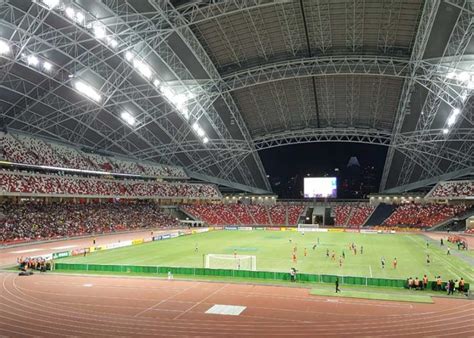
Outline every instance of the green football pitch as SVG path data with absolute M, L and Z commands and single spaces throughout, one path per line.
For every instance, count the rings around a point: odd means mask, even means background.
M 303 235 L 296 232 L 256 231 L 213 231 L 198 234 L 142 244 L 134 246 L 92 253 L 85 257 L 81 256 L 68 257 L 59 261 L 66 263 L 145 265 L 187 267 L 204 267 L 204 254 L 223 254 L 233 256 L 235 250 L 238 256 L 256 256 L 257 270 L 287 272 L 292 267 L 303 273 L 406 279 L 411 276 L 421 278 L 425 274 L 431 279 L 440 274 L 444 280 L 463 277 L 467 282 L 474 282 L 474 269 L 472 265 L 456 256 L 454 249 L 449 257 L 444 249 L 437 243 L 431 243 L 427 249 L 425 236 L 413 234 L 370 234 L 348 233 L 314 233 L 307 232 Z M 348 249 L 351 243 L 355 243 L 357 247 L 357 256 Z M 295 245 L 297 249 L 297 263 L 293 263 L 292 256 Z M 337 258 L 333 260 L 325 256 L 328 249 L 331 257 L 333 250 Z M 339 265 L 339 258 L 344 251 L 345 257 L 341 268 Z M 392 262 L 395 256 L 398 262 L 397 268 L 393 269 Z M 381 257 L 385 258 L 386 264 L 383 270 L 381 266 Z M 426 263 L 426 254 L 431 256 L 431 264 Z M 318 243 L 319 238 L 319 245 L 313 250 L 313 245 Z M 223 269 L 223 266 L 210 266 Z M 363 254 L 359 252 L 363 245 Z M 307 256 L 303 255 L 306 248 Z

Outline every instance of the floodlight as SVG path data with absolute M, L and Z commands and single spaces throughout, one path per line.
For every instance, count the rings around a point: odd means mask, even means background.
M 85 17 L 83 13 L 79 12 L 78 11 L 75 15 L 75 16 L 74 20 L 78 23 L 82 25 L 84 25 L 85 21 Z
M 98 23 L 94 25 L 93 30 L 94 36 L 98 39 L 102 39 L 106 37 L 106 32 L 105 28 L 102 24 L 98 24 Z
M 446 77 L 449 79 L 455 79 L 457 75 L 455 72 L 450 72 L 448 73 L 447 73 Z
M 468 73 L 466 72 L 461 72 L 458 76 L 458 78 L 459 80 L 465 82 L 463 81 L 468 81 L 470 77 Z
M 75 84 L 75 88 L 80 92 L 87 96 L 88 97 L 96 101 L 100 101 L 101 99 L 101 97 L 99 93 L 93 88 L 89 85 L 81 81 L 77 81 Z
M 205 144 L 209 142 L 209 139 L 206 137 L 203 138 L 203 143 Z
M 58 6 L 59 4 L 59 0 L 42 0 L 43 3 L 50 9 L 52 9 Z
M 450 127 L 455 123 L 456 119 L 456 115 L 454 114 L 450 116 L 447 121 L 447 125 Z
M 27 58 L 27 63 L 30 65 L 37 66 L 39 62 L 39 59 L 35 56 L 33 55 L 29 55 Z
M 74 19 L 76 14 L 73 8 L 71 7 L 66 7 L 65 10 L 65 14 L 68 18 L 73 19 Z
M 197 131 L 198 136 L 202 137 L 205 136 L 205 133 L 203 129 L 201 128 L 200 127 Z
M 45 62 L 44 60 L 43 65 L 44 70 L 49 71 L 53 70 L 52 69 L 52 64 L 46 61 Z
M 195 122 L 192 127 L 194 127 L 192 128 L 196 131 L 200 129 L 200 127 L 197 122 Z
M 159 87 L 160 83 L 161 82 L 157 79 L 154 79 L 153 81 L 153 85 L 157 87 Z
M 449 133 L 449 129 L 443 129 L 443 134 L 448 134 Z
M 0 55 L 9 54 L 11 50 L 9 45 L 6 41 L 0 40 Z
M 133 61 L 133 65 L 145 78 L 149 78 L 152 76 L 152 72 L 149 66 L 143 62 L 137 59 L 134 59 Z
M 133 53 L 132 53 L 129 51 L 128 50 L 125 54 L 125 57 L 127 61 L 131 61 L 134 57 Z
M 461 113 L 461 110 L 459 108 L 455 108 L 454 110 L 453 108 L 452 114 L 455 116 Z
M 118 44 L 117 40 L 116 40 L 112 38 L 107 38 L 107 41 L 109 45 L 113 48 L 116 48 Z
M 134 117 L 129 113 L 128 112 L 124 112 L 121 114 L 121 118 L 128 124 L 132 126 L 135 125 L 136 121 Z

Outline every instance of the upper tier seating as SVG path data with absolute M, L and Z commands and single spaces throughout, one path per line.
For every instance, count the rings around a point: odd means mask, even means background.
M 398 206 L 390 216 L 385 220 L 383 224 L 388 226 L 403 225 L 421 227 L 431 227 L 467 210 L 466 205 L 452 205 L 428 204 L 424 205 L 420 204 L 411 203 L 409 204 L 405 204 Z
M 469 197 L 474 198 L 474 181 L 451 181 L 449 182 L 441 182 L 429 193 L 427 197 L 436 198 L 457 198 L 461 197 L 462 198 Z
M 175 197 L 192 198 L 221 199 L 220 193 L 214 185 L 204 184 L 178 183 L 169 183 L 152 181 L 130 180 L 111 180 L 73 176 L 46 175 L 32 174 L 21 172 L 0 171 L 0 191 L 3 193 L 21 193 L 31 195 L 64 195 L 83 196 L 149 198 L 157 197 L 168 198 Z
M 45 204 L 33 202 L 18 204 L 6 203 L 0 204 L 0 243 L 30 240 L 42 240 L 46 239 L 104 233 L 108 232 L 135 229 L 178 226 L 178 220 L 167 215 L 156 205 L 152 203 L 129 203 L 75 204 Z
M 0 142 L 3 153 L 5 159 L 15 163 L 35 165 L 51 166 L 63 168 L 96 171 L 105 171 L 113 173 L 117 173 L 172 178 L 187 178 L 183 169 L 179 167 L 174 167 L 157 164 L 140 163 L 96 154 L 87 153 L 75 148 L 62 145 L 29 136 L 0 133 Z
M 293 206 L 277 205 L 269 207 L 262 205 L 228 204 L 211 204 L 207 205 L 189 205 L 183 206 L 183 209 L 190 214 L 211 225 L 285 225 L 288 212 L 289 225 L 296 225 L 299 216 L 305 207 L 300 205 Z

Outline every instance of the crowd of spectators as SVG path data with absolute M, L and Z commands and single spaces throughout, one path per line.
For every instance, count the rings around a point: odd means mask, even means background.
M 110 157 L 97 154 L 87 153 L 78 149 L 32 137 L 23 135 L 16 135 L 0 133 L 0 140 L 4 158 L 9 161 L 23 164 L 52 166 L 56 167 L 74 169 L 97 171 L 105 171 L 113 173 L 131 174 L 144 176 L 178 178 L 188 178 L 182 168 L 156 164 L 156 165 L 141 163 L 137 163 L 133 161 L 122 160 L 114 157 Z
M 429 204 L 420 204 L 411 203 L 398 206 L 389 217 L 385 220 L 383 224 L 388 226 L 403 225 L 421 227 L 431 227 L 444 221 L 467 210 L 466 205 L 451 205 Z
M 449 181 L 447 182 L 440 182 L 430 193 L 428 197 L 445 198 L 456 198 L 463 197 L 461 198 L 469 197 L 474 198 L 474 181 Z
M 304 206 L 298 205 L 294 205 L 290 206 L 282 205 L 267 206 L 263 205 L 227 204 L 198 204 L 194 205 L 187 205 L 183 206 L 184 210 L 191 215 L 211 225 L 286 225 L 288 216 L 288 225 L 296 225 L 300 214 L 304 210 Z
M 66 237 L 105 233 L 124 230 L 148 228 L 167 227 L 178 226 L 178 221 L 163 212 L 160 207 L 152 203 L 113 203 L 75 204 L 58 203 L 48 204 L 36 202 L 30 202 L 18 204 L 8 202 L 0 205 L 0 243 L 30 240 L 37 240 Z
M 335 207 L 335 225 L 344 227 L 347 226 L 352 227 L 356 227 L 363 226 L 373 211 L 374 211 L 375 207 L 367 204 L 361 204 L 357 205 L 349 204 L 339 205 Z
M 32 173 L 5 171 L 0 171 L 0 191 L 3 193 L 22 193 L 32 195 L 62 195 L 85 196 L 116 197 L 128 197 L 147 198 L 156 197 L 169 198 L 173 197 L 196 198 L 221 198 L 220 192 L 214 185 L 206 184 L 178 183 L 169 183 L 153 181 L 104 179 L 81 177 L 83 176 L 33 174 Z

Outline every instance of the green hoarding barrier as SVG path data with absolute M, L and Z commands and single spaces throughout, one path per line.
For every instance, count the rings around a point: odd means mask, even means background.
M 180 267 L 146 266 L 124 265 L 79 264 L 75 263 L 55 263 L 55 270 L 111 272 L 134 273 L 166 274 L 170 272 L 177 275 L 200 276 L 211 276 L 232 277 L 290 281 L 290 274 L 282 272 L 258 271 L 219 269 Z M 377 286 L 386 287 L 402 288 L 406 287 L 406 280 L 395 279 L 373 278 L 353 276 L 321 275 L 301 273 L 297 275 L 297 281 L 311 282 L 334 283 L 338 279 L 341 284 Z M 427 285 L 429 290 L 437 286 L 431 282 Z M 465 283 L 465 291 L 469 290 L 469 284 Z M 445 283 L 443 283 L 443 292 L 445 289 Z

